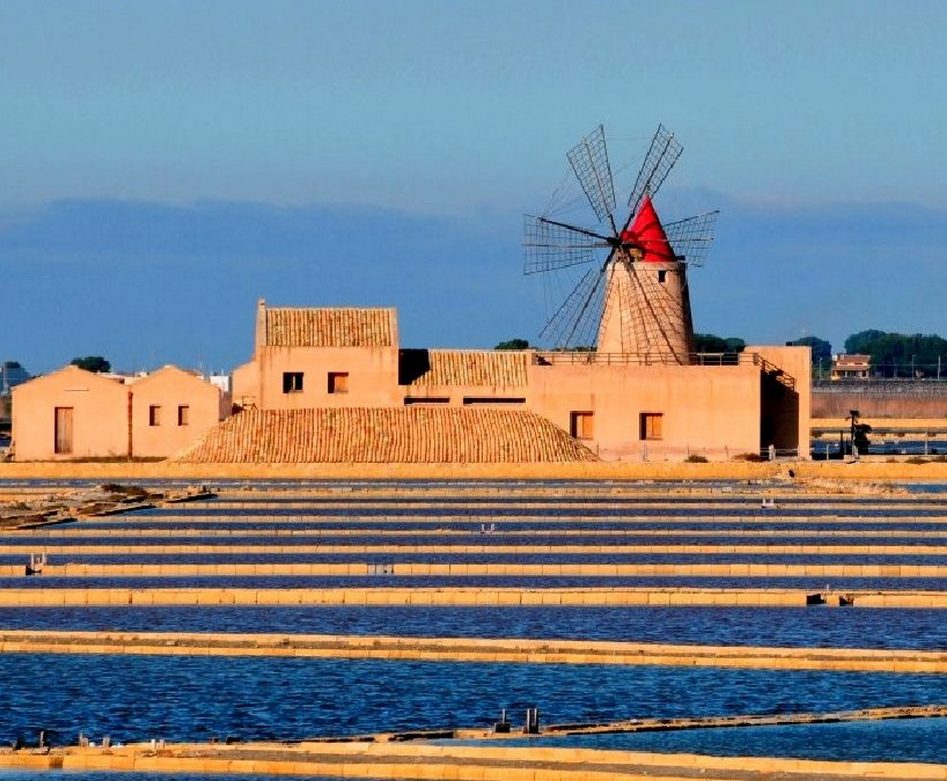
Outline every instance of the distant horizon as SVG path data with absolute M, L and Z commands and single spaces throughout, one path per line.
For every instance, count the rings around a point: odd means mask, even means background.
M 739 0 L 723 4 L 594 0 L 579 9 L 564 0 L 452 3 L 431 0 L 326 2 L 223 0 L 132 5 L 9 0 L 0 13 L 0 100 L 7 110 L 0 148 L 0 271 L 5 319 L 0 351 L 39 372 L 57 368 L 77 355 L 100 354 L 129 369 L 164 365 L 233 367 L 250 358 L 254 303 L 261 297 L 280 305 L 384 305 L 399 309 L 403 345 L 466 348 L 537 336 L 565 291 L 521 275 L 521 214 L 539 214 L 572 178 L 565 152 L 601 122 L 622 204 L 659 121 L 685 146 L 655 202 L 663 221 L 720 208 L 716 242 L 704 266 L 689 275 L 696 330 L 771 345 L 815 334 L 839 350 L 846 335 L 873 327 L 896 332 L 944 333 L 944 257 L 947 238 L 947 157 L 938 154 L 947 130 L 942 74 L 947 73 L 947 4 L 921 0 L 899 7 L 894 35 L 890 6 L 878 0 L 778 5 Z
M 422 216 L 369 205 L 286 207 L 258 203 L 204 202 L 185 207 L 134 201 L 69 199 L 14 213 L 0 212 L 0 268 L 20 281 L 21 298 L 7 297 L 6 359 L 18 360 L 34 372 L 49 371 L 80 355 L 101 355 L 132 372 L 171 363 L 189 368 L 208 366 L 227 371 L 251 357 L 254 306 L 260 297 L 278 306 L 396 306 L 404 347 L 489 348 L 506 339 L 524 338 L 534 345 L 547 313 L 542 280 L 521 275 L 520 214 L 470 216 L 463 218 Z M 809 335 L 830 341 L 834 353 L 842 352 L 845 337 L 869 328 L 902 333 L 938 334 L 940 306 L 914 309 L 910 300 L 940 300 L 941 248 L 947 244 L 947 219 L 938 211 L 905 204 L 839 204 L 823 208 L 763 208 L 702 190 L 698 200 L 722 208 L 717 239 L 704 267 L 692 270 L 689 279 L 696 331 L 761 344 L 781 344 Z M 37 324 L 34 303 L 49 293 L 49 279 L 69 279 L 72 291 Z M 890 257 L 909 252 L 915 259 L 912 273 L 889 286 Z M 695 193 L 670 189 L 665 195 L 669 215 L 696 199 Z M 837 282 L 825 281 L 819 270 L 833 263 L 833 279 L 849 274 L 859 295 L 850 298 Z M 864 279 L 886 280 L 882 286 L 865 287 Z

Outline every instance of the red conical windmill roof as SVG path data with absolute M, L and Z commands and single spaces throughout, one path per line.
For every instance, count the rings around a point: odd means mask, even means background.
M 631 226 L 622 232 L 620 240 L 624 243 L 630 243 L 640 247 L 643 252 L 643 262 L 674 262 L 676 258 L 649 196 L 646 194 Z

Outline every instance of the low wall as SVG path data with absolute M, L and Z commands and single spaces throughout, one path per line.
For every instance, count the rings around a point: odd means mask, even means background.
M 166 589 L 88 588 L 48 589 L 44 588 L 0 589 L 0 607 L 85 606 L 201 606 L 234 605 L 238 606 L 337 605 L 380 606 L 394 605 L 511 607 L 524 606 L 742 606 L 797 607 L 806 605 L 807 591 L 781 589 L 613 588 L 397 588 L 380 587 L 327 589 L 173 588 Z M 854 592 L 857 607 L 947 608 L 947 592 L 899 591 Z M 828 605 L 839 603 L 829 594 Z
M 442 661 L 492 663 L 648 665 L 772 669 L 793 669 L 943 674 L 947 671 L 947 657 L 942 652 L 912 650 L 844 649 L 685 645 L 599 641 L 513 638 L 484 638 L 402 637 L 366 635 L 285 635 L 161 632 L 153 633 L 10 630 L 0 631 L 0 654 L 23 653 L 178 655 L 199 656 L 249 656 Z
M 202 544 L 186 545 L 45 545 L 38 539 L 35 545 L 0 545 L 0 555 L 25 555 L 38 552 L 53 556 L 81 555 L 86 556 L 145 555 L 161 556 L 186 555 L 367 555 L 477 555 L 490 554 L 513 555 L 662 555 L 666 554 L 693 555 L 800 555 L 829 556 L 852 555 L 875 556 L 905 555 L 916 556 L 947 556 L 947 545 L 887 545 L 737 544 L 699 545 L 695 544 L 629 545 L 622 544 L 606 545 L 555 544 L 535 545 L 459 545 L 377 544 L 251 545 Z M 667 536 L 667 530 L 646 530 L 652 536 Z M 793 532 L 780 532 L 787 537 Z
M 176 744 L 156 750 L 142 744 L 105 750 L 98 748 L 68 748 L 42 754 L 0 749 L 0 766 L 38 770 L 94 770 L 207 774 L 211 773 L 313 776 L 472 781 L 630 781 L 686 781 L 697 777 L 723 781 L 763 781 L 776 775 L 789 781 L 871 777 L 920 781 L 947 780 L 947 766 L 917 763 L 837 762 L 789 758 L 731 757 L 550 747 L 539 745 L 524 747 L 378 742 L 318 742 L 294 746 L 272 743 L 248 744 L 236 747 L 202 744 Z
M 297 464 L 246 465 L 232 464 L 202 465 L 126 462 L 66 462 L 0 463 L 0 479 L 53 479 L 130 480 L 151 478 L 196 481 L 210 481 L 222 479 L 425 479 L 448 480 L 487 479 L 623 479 L 707 480 L 718 479 L 749 480 L 786 476 L 789 468 L 793 469 L 797 477 L 836 480 L 947 480 L 947 463 L 906 464 L 864 460 L 857 463 L 831 462 L 737 462 L 695 463 L 647 462 L 515 464 Z
M 43 566 L 43 576 L 61 578 L 84 577 L 108 578 L 125 577 L 246 577 L 269 576 L 306 577 L 459 577 L 482 576 L 507 577 L 685 577 L 774 578 L 778 577 L 895 578 L 947 578 L 947 565 L 886 564 L 678 563 L 667 564 L 559 563 L 524 564 L 514 563 L 444 563 L 416 562 L 379 564 L 359 562 L 333 563 L 235 563 L 191 564 L 169 563 L 147 564 L 138 563 L 116 564 L 74 563 Z M 0 565 L 0 577 L 24 576 L 24 565 Z

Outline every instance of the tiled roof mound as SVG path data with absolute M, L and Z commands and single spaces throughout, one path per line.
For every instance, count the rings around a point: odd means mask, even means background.
M 266 342 L 267 346 L 292 347 L 391 347 L 395 344 L 394 310 L 383 308 L 267 308 L 266 313 Z
M 430 368 L 411 383 L 412 386 L 527 386 L 527 353 L 518 351 L 474 351 L 452 350 L 428 350 Z
M 506 463 L 596 461 L 596 455 L 546 419 L 526 410 L 389 407 L 385 408 L 323 408 L 292 410 L 247 410 L 230 417 L 209 431 L 198 443 L 171 460 L 187 463 Z

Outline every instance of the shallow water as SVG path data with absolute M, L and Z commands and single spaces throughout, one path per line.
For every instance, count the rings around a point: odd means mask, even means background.
M 458 663 L 229 657 L 65 656 L 26 654 L 0 657 L 0 675 L 5 684 L 0 699 L 0 741 L 31 736 L 46 728 L 53 742 L 74 742 L 79 732 L 125 742 L 155 737 L 176 740 L 237 736 L 243 739 L 288 739 L 380 731 L 490 725 L 505 706 L 514 719 L 529 706 L 539 706 L 546 723 L 728 714 L 822 711 L 947 702 L 947 678 L 940 676 L 687 668 Z
M 0 627 L 10 629 L 43 629 L 123 631 L 239 632 L 474 637 L 522 637 L 700 644 L 947 650 L 947 623 L 943 611 L 932 609 L 845 610 L 824 608 L 668 607 L 524 607 L 502 611 L 487 607 L 349 606 L 327 607 L 201 607 L 117 607 L 0 609 Z
M 0 655 L 0 743 L 47 728 L 62 742 L 74 742 L 79 731 L 116 740 L 240 738 L 297 738 L 384 730 L 490 725 L 504 706 L 518 722 L 526 706 L 540 706 L 544 722 L 609 720 L 638 717 L 838 710 L 896 705 L 947 703 L 947 676 L 717 669 L 218 657 L 78 656 Z M 407 496 L 370 508 L 379 499 L 358 494 L 362 488 L 470 486 L 469 481 L 228 481 L 228 485 L 289 488 L 275 510 L 266 496 L 246 510 L 232 511 L 212 503 L 163 509 L 51 528 L 32 535 L 0 534 L 0 542 L 23 544 L 25 552 L 47 544 L 391 544 L 758 544 L 938 544 L 947 538 L 902 536 L 901 532 L 947 532 L 947 502 L 941 497 L 902 497 L 894 507 L 871 497 L 841 497 L 815 502 L 802 495 L 781 499 L 778 511 L 762 513 L 752 494 L 716 494 L 703 503 L 695 496 L 668 496 L 665 508 L 644 506 L 654 498 L 604 496 L 551 498 L 547 508 L 535 507 L 517 491 L 566 481 L 477 481 L 476 486 L 494 493 L 477 499 L 443 496 L 431 507 L 411 507 Z M 707 644 L 947 649 L 945 611 L 722 608 L 452 608 L 344 607 L 58 608 L 0 609 L 0 628 L 541 637 Z M 589 736 L 566 743 L 630 749 L 877 759 L 916 759 L 945 762 L 946 720 Z M 589 578 L 452 577 L 42 578 L 0 579 L 0 587 L 219 587 L 310 588 L 346 586 L 675 586 L 825 590 L 947 589 L 947 579 L 853 578 Z M 624 562 L 947 563 L 947 556 L 887 556 L 746 554 L 487 554 L 240 554 L 240 561 L 411 561 Z M 234 558 L 210 555 L 153 556 L 134 552 L 119 556 L 54 556 L 51 561 L 219 562 Z M 287 508 L 293 489 L 332 485 L 342 494 Z M 69 777 L 115 781 L 123 775 L 84 773 Z M 309 530 L 326 536 L 292 537 L 277 532 Z M 342 527 L 371 532 L 359 537 L 337 534 Z M 483 523 L 497 522 L 497 534 L 479 534 Z M 640 482 L 641 491 L 659 491 L 664 483 Z M 71 530 L 93 531 L 92 537 L 72 538 Z M 171 536 L 184 529 L 199 530 L 196 536 Z M 605 482 L 568 482 L 601 488 Z M 345 509 L 327 506 L 348 500 Z

